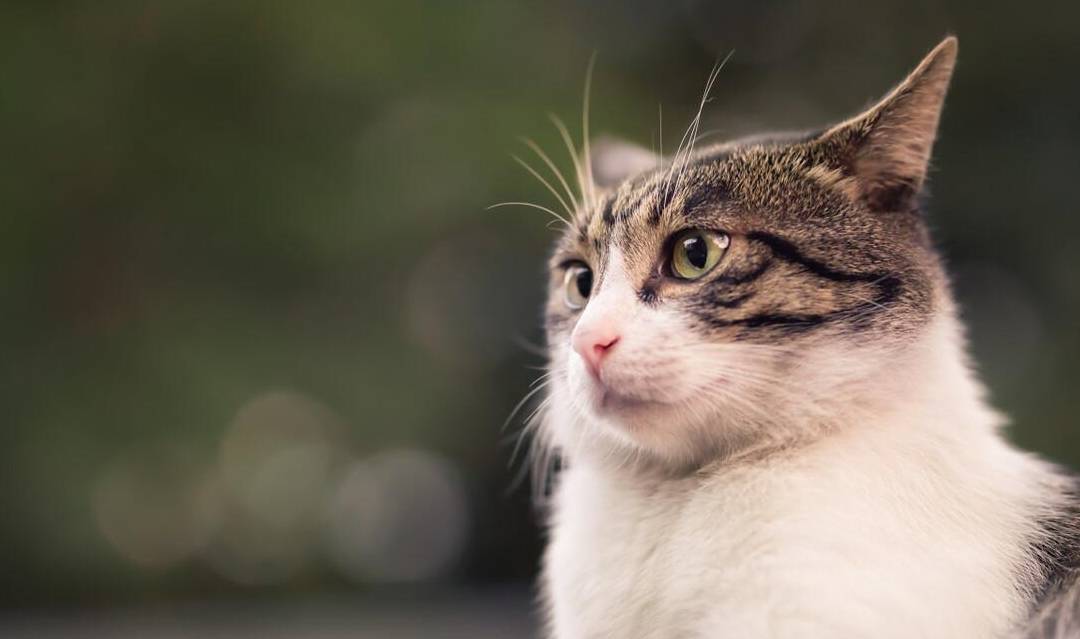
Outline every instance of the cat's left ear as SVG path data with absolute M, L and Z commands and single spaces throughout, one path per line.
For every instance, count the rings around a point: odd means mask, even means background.
M 826 131 L 817 141 L 829 164 L 850 179 L 845 181 L 872 210 L 885 212 L 902 211 L 913 208 L 924 181 L 945 97 L 957 56 L 958 40 L 951 35 L 935 47 L 906 79 L 875 105 L 863 113 Z
M 614 187 L 631 177 L 656 168 L 660 162 L 660 157 L 649 150 L 625 141 L 608 137 L 601 137 L 591 143 L 589 158 L 594 185 L 603 190 Z

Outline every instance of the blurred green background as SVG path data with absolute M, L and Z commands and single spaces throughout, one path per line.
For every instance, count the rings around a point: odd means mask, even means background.
M 997 406 L 1013 416 L 1015 441 L 1079 468 L 1080 296 L 1076 180 L 1080 173 L 1080 9 L 1069 3 L 641 2 L 344 2 L 149 0 L 139 2 L 7 2 L 0 5 L 0 302 L 2 435 L 0 450 L 0 628 L 8 636 L 97 636 L 84 618 L 124 620 L 101 636 L 144 636 L 163 623 L 181 635 L 321 636 L 297 619 L 327 619 L 348 609 L 335 636 L 498 635 L 530 629 L 529 599 L 542 539 L 511 455 L 513 431 L 499 428 L 542 364 L 539 323 L 545 253 L 553 237 L 540 213 L 484 208 L 501 200 L 551 201 L 508 154 L 526 152 L 516 136 L 531 136 L 570 169 L 546 112 L 579 122 L 586 61 L 596 51 L 592 130 L 654 145 L 661 103 L 668 151 L 690 118 L 712 63 L 732 50 L 703 125 L 721 138 L 760 130 L 815 127 L 851 114 L 897 82 L 948 31 L 961 36 L 960 60 L 935 157 L 930 216 L 957 283 L 978 361 Z M 211 619 L 195 629 L 169 626 L 178 619 Z M 213 607 L 243 601 L 243 615 Z

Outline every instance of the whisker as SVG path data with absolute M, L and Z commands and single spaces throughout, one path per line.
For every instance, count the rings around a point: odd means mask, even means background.
M 673 157 L 673 162 L 668 174 L 665 178 L 665 187 L 670 183 L 670 179 L 678 168 L 684 153 L 684 147 L 689 150 L 689 142 L 691 138 L 694 125 L 698 122 L 713 82 L 717 69 L 715 64 L 707 79 L 705 88 L 697 113 L 688 126 L 682 137 Z
M 726 64 L 735 51 L 731 51 L 723 60 L 715 64 L 708 77 L 697 112 L 684 134 L 673 158 L 672 164 L 664 181 L 664 187 L 665 193 L 671 186 L 671 182 L 673 175 L 675 178 L 674 189 L 677 191 L 693 150 L 704 107 L 709 100 L 709 96 L 720 71 Z
M 674 189 L 678 190 L 698 139 L 698 133 L 705 105 L 711 99 L 710 95 L 720 72 L 733 55 L 735 50 L 731 50 L 722 61 L 715 65 L 707 81 L 699 107 L 690 127 L 691 132 L 682 160 L 682 167 L 676 180 Z
M 532 341 L 523 335 L 519 334 L 515 334 L 512 339 L 512 342 L 521 349 L 533 355 L 541 357 L 547 357 L 548 353 L 548 349 L 544 345 L 536 343 Z M 547 370 L 546 366 L 542 367 L 536 367 L 536 370 Z
M 522 206 L 537 209 L 545 212 L 564 224 L 569 227 L 572 227 L 571 223 L 564 217 L 552 210 L 544 206 L 529 202 L 516 201 L 496 203 L 485 208 L 488 210 L 510 206 Z
M 753 415 L 760 418 L 767 417 L 763 407 L 738 394 L 730 392 L 725 389 L 715 387 L 710 389 L 707 393 L 703 394 L 702 399 L 709 400 L 718 400 L 724 404 L 720 406 L 713 401 L 708 402 L 714 410 L 723 411 L 728 409 L 733 402 L 741 410 L 748 415 Z
M 554 375 L 555 371 L 548 371 L 540 376 L 530 384 L 530 388 L 534 387 L 537 384 L 542 381 L 548 380 Z
M 880 303 L 853 293 L 841 292 L 842 295 L 865 304 L 868 304 L 881 310 L 889 310 L 886 306 Z
M 532 411 L 525 421 L 523 428 L 519 431 L 514 448 L 511 453 L 507 468 L 512 467 L 517 458 L 518 453 L 524 440 L 536 427 L 535 417 L 548 405 L 550 398 L 546 398 Z
M 583 102 L 582 123 L 583 152 L 584 156 L 585 182 L 589 189 L 588 204 L 595 202 L 595 184 L 593 178 L 590 144 L 589 122 L 590 112 L 592 78 L 596 59 L 595 51 L 590 58 L 586 73 Z
M 560 183 L 564 190 L 570 202 L 576 206 L 578 205 L 575 195 L 564 177 L 562 173 L 551 159 L 536 142 L 529 138 L 522 138 L 522 140 L 548 167 Z
M 663 171 L 664 146 L 663 143 L 663 123 L 662 102 L 658 106 L 659 121 L 658 126 L 659 148 L 658 159 L 659 157 L 659 171 Z
M 577 178 L 580 193 L 583 205 L 586 198 L 585 180 L 585 175 L 583 171 L 576 147 L 570 134 L 565 124 L 556 115 L 549 113 L 548 116 L 558 131 L 571 158 Z
M 512 159 L 524 168 L 546 187 L 549 191 L 556 199 L 570 217 L 574 217 L 574 211 L 565 200 L 551 184 L 547 179 L 546 179 L 528 163 L 517 155 L 511 155 Z
M 697 137 L 698 142 L 726 133 L 726 129 L 721 129 L 711 129 L 707 131 L 700 133 Z
M 499 431 L 504 431 L 509 424 L 527 402 L 535 395 L 546 387 L 549 382 L 545 380 L 544 382 L 531 389 L 515 406 L 504 422 Z

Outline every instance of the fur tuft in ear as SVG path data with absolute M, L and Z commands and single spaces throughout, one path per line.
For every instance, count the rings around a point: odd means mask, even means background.
M 819 138 L 828 162 L 853 179 L 857 193 L 872 210 L 886 212 L 910 210 L 923 186 L 944 100 L 957 56 L 958 40 L 950 35 L 934 48 L 908 77 L 879 102 L 863 113 L 830 129 Z
M 625 141 L 603 136 L 592 143 L 590 153 L 593 181 L 599 189 L 606 189 L 614 187 L 629 178 L 653 169 L 660 165 L 660 157 L 646 149 Z

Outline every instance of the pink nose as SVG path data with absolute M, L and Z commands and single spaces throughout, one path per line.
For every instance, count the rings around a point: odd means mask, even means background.
M 573 348 L 584 360 L 588 369 L 594 376 L 599 377 L 601 365 L 606 355 L 610 353 L 621 337 L 613 331 L 604 330 L 602 331 L 586 331 L 576 332 L 573 337 Z

